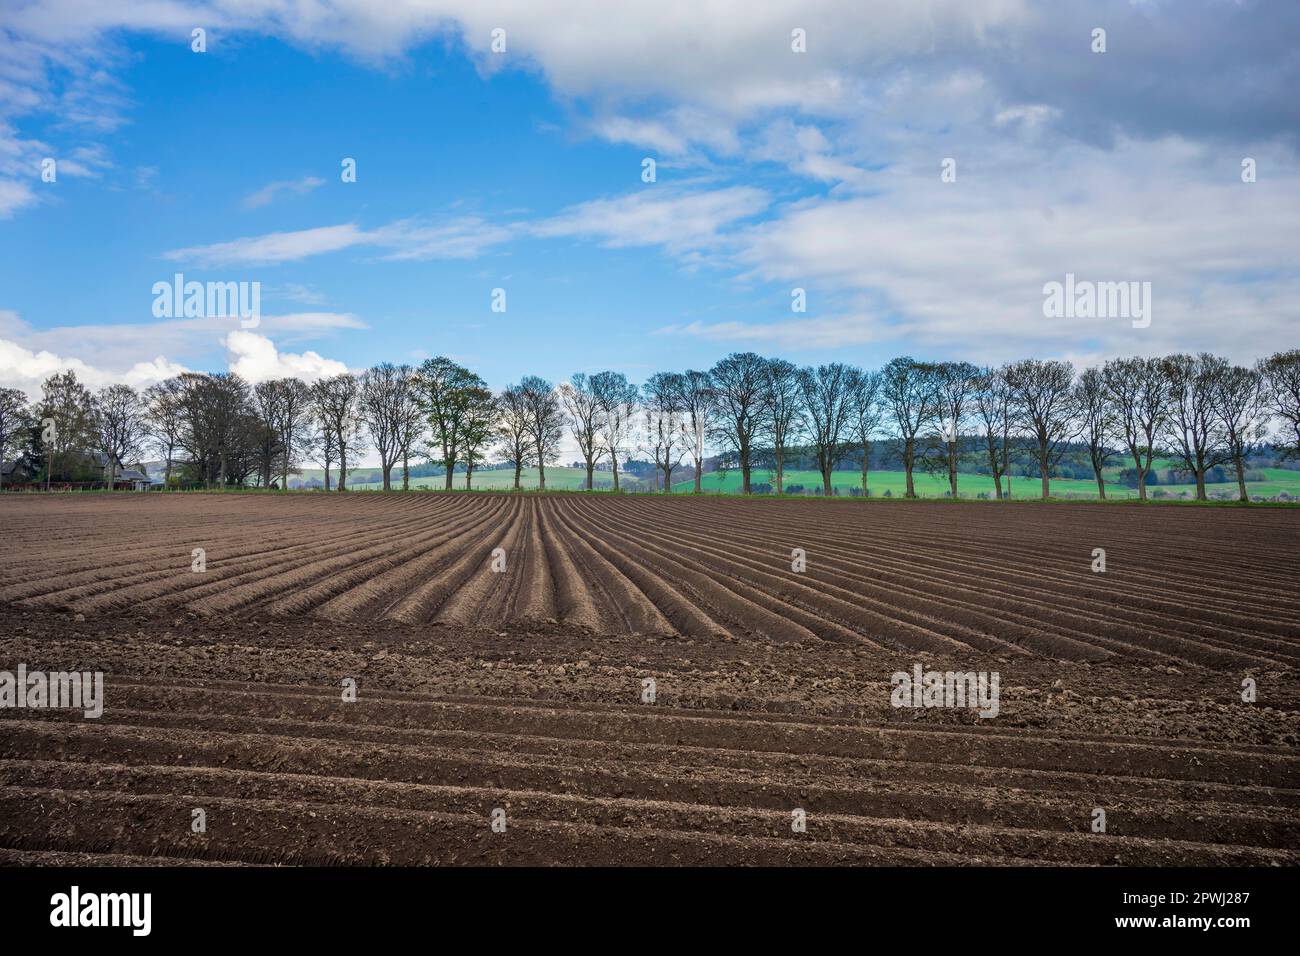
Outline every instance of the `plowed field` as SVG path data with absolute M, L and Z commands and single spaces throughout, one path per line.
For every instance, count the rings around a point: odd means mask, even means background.
M 106 685 L 103 717 L 56 709 L 0 709 L 0 863 L 60 862 L 890 864 L 1021 863 L 1293 865 L 1300 861 L 1300 510 L 1165 507 L 449 494 L 0 496 L 0 670 L 102 670 Z M 983 720 L 970 708 L 893 708 L 890 675 L 914 667 L 1000 674 L 1000 713 Z M 1243 679 L 1255 681 L 1257 700 L 1242 701 Z M 1106 572 L 1094 573 L 1094 549 L 1105 549 Z M 356 681 L 357 701 L 343 701 L 345 681 Z M 504 810 L 505 832 L 490 827 L 495 809 Z M 194 809 L 204 810 L 206 831 L 193 830 Z

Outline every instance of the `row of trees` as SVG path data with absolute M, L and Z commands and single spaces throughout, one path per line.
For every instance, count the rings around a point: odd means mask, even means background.
M 458 467 L 471 488 L 474 470 L 495 455 L 513 465 L 516 489 L 524 467 L 536 467 L 544 491 L 546 465 L 558 460 L 567 433 L 581 454 L 590 490 L 597 468 L 609 468 L 617 491 L 621 464 L 632 454 L 645 454 L 670 492 L 673 472 L 690 461 L 698 494 L 707 454 L 719 468 L 739 468 L 743 493 L 751 493 L 753 471 L 770 466 L 780 495 L 791 456 L 814 461 L 825 494 L 832 494 L 832 473 L 850 460 L 860 460 L 862 489 L 867 490 L 873 441 L 890 441 L 905 472 L 907 496 L 914 497 L 916 468 L 944 474 L 955 497 L 961 466 L 987 470 L 999 499 L 1014 461 L 1032 461 L 1048 497 L 1050 478 L 1066 454 L 1085 454 L 1104 498 L 1103 470 L 1120 458 L 1130 460 L 1142 499 L 1155 458 L 1168 455 L 1195 478 L 1198 498 L 1206 498 L 1206 473 L 1232 464 L 1245 500 L 1245 459 L 1270 437 L 1288 454 L 1300 455 L 1300 352 L 1293 349 L 1246 367 L 1209 354 L 1116 359 L 1078 374 L 1069 362 L 1025 360 L 994 368 L 900 357 L 873 371 L 838 362 L 808 368 L 751 353 L 733 353 L 707 370 L 655 373 L 639 388 L 618 372 L 579 373 L 558 386 L 533 375 L 494 393 L 479 375 L 443 356 L 413 366 L 385 364 L 308 383 L 289 377 L 251 386 L 234 373 L 182 374 L 140 392 L 117 384 L 91 394 L 69 370 L 48 379 L 34 408 L 14 389 L 0 389 L 0 451 L 17 449 L 42 465 L 46 476 L 63 475 L 92 448 L 121 463 L 152 450 L 165 461 L 165 478 L 212 486 L 251 484 L 286 487 L 289 475 L 309 459 L 324 465 L 326 489 L 346 490 L 350 463 L 371 449 L 378 456 L 385 491 L 399 463 L 405 490 L 414 458 L 440 463 L 449 489 Z

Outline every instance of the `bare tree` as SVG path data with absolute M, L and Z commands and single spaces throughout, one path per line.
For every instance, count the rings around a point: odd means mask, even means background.
M 943 466 L 947 476 L 951 497 L 956 498 L 958 494 L 958 466 L 960 459 L 959 446 L 960 436 L 969 414 L 972 397 L 979 371 L 974 365 L 966 362 L 942 362 L 934 366 L 934 417 L 937 428 Z
M 861 473 L 861 486 L 864 497 L 869 495 L 869 474 L 871 447 L 873 437 L 883 422 L 885 411 L 881 401 L 882 377 L 880 372 L 863 372 L 856 377 L 855 384 L 850 400 L 850 421 L 852 436 L 862 452 Z
M 545 492 L 545 464 L 558 458 L 559 446 L 563 432 L 564 418 L 560 402 L 551 383 L 537 376 L 528 376 L 521 380 L 520 385 L 528 417 L 528 430 L 534 446 L 534 453 L 539 475 L 538 489 Z
M 530 409 L 527 397 L 520 385 L 512 385 L 505 388 L 497 400 L 500 411 L 497 433 L 505 457 L 514 463 L 514 490 L 521 490 L 521 469 L 535 460 L 535 446 L 532 438 Z
M 666 495 L 672 491 L 671 472 L 681 463 L 692 439 L 686 434 L 683 398 L 686 388 L 682 374 L 662 372 L 653 374 L 643 388 L 646 425 L 644 447 L 652 455 L 657 471 L 663 471 L 663 491 Z
M 847 440 L 851 432 L 852 406 L 859 370 L 842 363 L 831 363 L 812 368 L 801 369 L 800 382 L 809 424 L 809 435 L 823 483 L 823 495 L 833 496 L 832 472 L 847 450 Z
M 706 439 L 716 413 L 716 398 L 711 376 L 706 372 L 688 369 L 679 379 L 680 394 L 679 403 L 683 417 L 682 426 L 689 440 L 689 450 L 694 464 L 694 481 L 693 494 L 702 493 L 702 472 Z
M 1045 501 L 1050 495 L 1050 472 L 1059 460 L 1073 434 L 1073 412 L 1071 400 L 1074 367 L 1069 362 L 1055 361 L 1023 360 L 1009 365 L 1004 373 L 1020 423 L 1029 433 L 1035 444 L 1042 485 L 1042 497 Z
M 1227 361 L 1206 352 L 1195 357 L 1184 354 L 1170 356 L 1163 360 L 1163 368 L 1168 386 L 1168 417 L 1165 424 L 1165 442 L 1184 468 L 1195 474 L 1196 500 L 1207 500 L 1206 470 L 1229 460 L 1229 451 L 1224 447 L 1223 420 L 1214 410 L 1214 398 L 1229 367 Z
M 379 455 L 382 474 L 382 487 L 385 492 L 391 490 L 391 472 L 402 454 L 404 427 L 410 419 L 413 384 L 409 366 L 397 367 L 387 362 L 368 369 L 361 377 L 358 413 L 370 435 L 374 449 Z
M 975 413 L 978 418 L 997 499 L 1003 499 L 1002 478 L 1005 474 L 1008 478 L 1007 498 L 1010 493 L 1011 436 L 1013 424 L 1012 394 L 1002 369 L 985 368 L 978 378 L 973 393 Z
M 1285 457 L 1300 458 L 1300 349 L 1277 353 L 1257 364 L 1267 386 L 1265 393 L 1269 410 L 1283 425 L 1283 436 L 1281 442 Z
M 155 447 L 162 453 L 164 461 L 164 488 L 171 484 L 174 457 L 181 443 L 183 424 L 183 412 L 182 399 L 184 384 L 179 377 L 174 377 L 149 387 L 144 394 L 146 409 L 146 427 Z
M 1245 459 L 1266 436 L 1269 412 L 1269 401 L 1265 374 L 1258 369 L 1229 366 L 1218 376 L 1211 400 L 1216 415 L 1223 428 L 1223 438 L 1228 458 L 1234 465 L 1238 483 L 1240 501 L 1249 502 L 1245 478 Z
M 253 405 L 258 421 L 256 440 L 260 482 L 263 487 L 270 488 L 274 475 L 282 473 L 287 453 L 281 441 L 277 422 L 281 415 L 281 406 L 283 402 L 283 388 L 279 380 L 270 380 L 256 384 L 252 391 Z
M 906 483 L 905 497 L 916 498 L 913 473 L 916 459 L 916 438 L 921 431 L 935 416 L 935 374 L 933 365 L 920 363 L 909 357 L 900 357 L 890 361 L 882 371 L 882 395 L 893 424 L 903 445 L 903 459 Z
M 324 489 L 327 493 L 332 490 L 332 464 L 338 460 L 338 441 L 333 428 L 319 406 L 319 392 L 313 386 L 313 421 L 315 429 L 312 446 L 316 459 L 323 465 L 323 479 Z
M 276 414 L 271 422 L 278 436 L 281 453 L 281 488 L 287 489 L 289 473 L 297 468 L 304 455 L 309 451 L 312 437 L 311 389 L 307 384 L 296 378 L 287 377 L 273 381 L 278 394 L 275 404 Z
M 1106 499 L 1104 469 L 1116 452 L 1111 445 L 1115 432 L 1115 424 L 1113 408 L 1099 368 L 1089 368 L 1082 373 L 1074 387 L 1073 403 L 1078 419 L 1078 431 L 1087 444 L 1089 460 L 1094 473 L 1100 500 Z
M 362 449 L 360 433 L 360 387 L 356 377 L 349 372 L 319 380 L 314 386 L 317 408 L 325 424 L 333 434 L 339 464 L 338 491 L 345 493 L 349 451 L 358 452 Z
M 594 466 L 607 452 L 602 439 L 603 409 L 601 397 L 585 373 L 575 373 L 569 382 L 560 384 L 560 395 L 569 414 L 570 429 L 582 455 L 586 469 L 585 490 L 594 490 Z
M 396 441 L 402 466 L 402 491 L 408 491 L 410 486 L 410 459 L 425 454 L 425 450 L 419 446 L 425 431 L 425 420 L 418 393 L 418 378 L 411 366 L 403 365 L 399 367 L 408 384 L 402 394 L 400 407 L 396 422 Z
M 592 376 L 591 386 L 599 401 L 603 417 L 602 432 L 602 441 L 611 459 L 614 492 L 620 491 L 619 468 L 620 453 L 625 450 L 633 425 L 633 420 L 639 399 L 639 391 L 635 385 L 631 384 L 622 372 L 604 371 Z
M 2 465 L 7 454 L 17 446 L 15 438 L 24 428 L 29 427 L 29 416 L 26 396 L 21 390 L 10 388 L 0 388 L 0 465 Z M 0 489 L 2 489 L 4 477 L 2 468 L 0 468 Z
M 209 374 L 185 373 L 180 376 L 180 402 L 182 425 L 180 446 L 186 458 L 181 467 L 209 488 L 243 484 L 258 471 L 259 463 L 260 422 L 252 401 L 252 391 L 247 382 L 236 372 Z
M 1157 440 L 1168 414 L 1167 406 L 1169 383 L 1160 360 L 1137 358 L 1109 360 L 1102 369 L 1103 382 L 1114 407 L 1118 430 L 1133 461 L 1138 484 L 1140 500 L 1147 500 L 1146 482 L 1157 447 Z
M 742 473 L 742 494 L 751 494 L 752 457 L 756 438 L 765 429 L 766 411 L 762 400 L 766 361 L 753 352 L 731 354 L 717 363 L 710 372 L 717 400 L 719 423 L 713 432 L 719 445 L 735 450 Z
M 802 434 L 805 424 L 804 388 L 799 368 L 789 361 L 778 358 L 765 359 L 762 375 L 761 399 L 766 436 L 772 442 L 777 495 L 784 494 L 784 468 L 786 453 L 792 442 Z

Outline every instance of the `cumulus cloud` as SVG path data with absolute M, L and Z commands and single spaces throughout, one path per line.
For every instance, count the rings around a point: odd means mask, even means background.
M 238 319 L 209 317 L 130 323 L 109 323 L 54 326 L 47 329 L 35 329 L 12 311 L 0 310 L 0 336 L 34 352 L 45 351 L 56 353 L 74 350 L 80 354 L 94 356 L 96 364 L 109 369 L 125 369 L 162 353 L 181 363 L 199 363 L 219 346 L 227 334 L 238 327 Z M 318 312 L 295 312 L 280 314 L 263 313 L 258 328 L 259 332 L 286 342 L 314 339 L 341 331 L 366 329 L 366 323 L 352 313 Z M 69 343 L 75 343 L 75 349 L 69 349 Z
M 297 353 L 280 350 L 268 334 L 275 335 L 282 342 L 319 335 L 330 330 L 365 328 L 365 324 L 350 314 L 310 313 L 264 316 L 257 332 L 231 328 L 232 319 L 191 319 L 133 325 L 124 323 L 35 330 L 12 311 L 0 310 L 0 386 L 20 388 L 33 398 L 39 397 L 41 383 L 52 374 L 70 369 L 92 389 L 121 382 L 139 389 L 193 368 L 212 370 L 206 358 L 214 347 L 225 347 L 230 369 L 255 381 L 292 374 L 309 380 L 347 370 L 344 364 L 311 351 Z M 75 356 L 67 345 L 75 342 Z M 91 362 L 79 356 L 93 356 Z
M 41 383 L 50 376 L 69 370 L 73 371 L 82 383 L 93 389 L 113 384 L 124 383 L 140 389 L 188 370 L 160 355 L 150 360 L 137 362 L 123 371 L 117 372 L 91 365 L 80 359 L 46 350 L 33 351 L 7 339 L 0 338 L 0 385 L 20 389 L 33 401 L 41 397 Z
M 344 363 L 323 357 L 314 351 L 308 351 L 298 354 L 279 351 L 273 342 L 265 336 L 254 332 L 241 330 L 232 332 L 223 341 L 230 354 L 229 361 L 230 371 L 237 373 L 252 384 L 283 377 L 296 377 L 308 382 L 349 371 Z

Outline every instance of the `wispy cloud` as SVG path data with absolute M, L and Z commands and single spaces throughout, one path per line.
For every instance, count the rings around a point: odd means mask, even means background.
M 763 190 L 746 186 L 682 191 L 651 185 L 643 191 L 615 198 L 594 200 L 570 208 L 552 218 L 532 225 L 531 234 L 544 237 L 575 237 L 593 239 L 613 248 L 660 245 L 679 251 L 700 250 L 717 244 L 726 228 L 762 212 L 770 205 L 770 198 Z
M 325 180 L 315 176 L 307 176 L 300 179 L 276 181 L 267 184 L 260 189 L 244 198 L 242 205 L 248 209 L 259 208 L 271 204 L 279 195 L 302 195 L 324 185 Z
M 167 260 L 211 266 L 234 265 L 268 265 L 299 260 L 356 247 L 373 247 L 381 250 L 380 259 L 396 260 L 471 259 L 512 238 L 509 227 L 489 223 L 477 216 L 436 221 L 401 220 L 368 232 L 351 223 L 287 232 L 279 232 L 169 251 L 163 254 Z
M 212 266 L 246 264 L 265 265 L 297 260 L 350 248 L 365 241 L 365 233 L 353 223 L 287 232 L 278 232 L 205 245 L 182 248 L 164 253 L 164 258 L 178 262 L 191 262 Z

